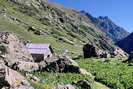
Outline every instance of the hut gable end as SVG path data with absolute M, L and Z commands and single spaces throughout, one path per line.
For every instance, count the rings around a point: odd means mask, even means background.
M 30 43 L 26 44 L 26 47 L 28 51 L 29 51 L 32 56 L 34 60 L 35 61 L 39 61 L 40 60 L 41 61 L 46 59 L 44 58 L 51 57 L 52 56 L 53 50 L 54 49 L 52 49 L 50 44 L 37 44 Z

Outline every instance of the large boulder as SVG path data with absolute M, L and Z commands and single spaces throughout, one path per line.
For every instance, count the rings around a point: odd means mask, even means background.
M 0 89 L 2 88 L 6 88 L 7 87 L 9 89 L 33 89 L 30 85 L 26 78 L 16 71 L 13 70 L 7 67 L 3 64 L 0 64 Z M 21 88 L 22 87 L 24 88 Z
M 49 72 L 71 72 L 80 73 L 78 64 L 74 61 L 68 57 L 64 56 L 59 56 L 57 57 L 53 57 L 49 59 L 48 59 L 45 61 L 47 65 L 43 70 L 45 70 Z
M 10 67 L 15 63 L 19 61 L 32 62 L 33 62 L 33 58 L 32 57 L 23 44 L 17 37 L 17 36 L 12 33 L 6 32 L 0 32 L 0 59 L 4 61 L 6 65 Z
M 93 45 L 87 44 L 86 45 L 85 44 L 83 48 L 84 58 L 86 58 L 97 57 L 97 54 L 96 49 Z
M 39 71 L 39 64 L 38 63 L 30 62 L 20 61 L 16 63 L 12 66 L 13 69 L 25 72 L 32 72 Z

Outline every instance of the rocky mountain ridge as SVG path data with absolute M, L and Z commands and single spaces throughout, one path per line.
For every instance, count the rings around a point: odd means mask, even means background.
M 94 17 L 88 13 L 84 11 L 80 11 L 83 13 L 87 15 L 90 20 L 91 18 L 91 21 L 99 27 L 102 31 L 106 33 L 107 36 L 113 40 L 114 43 L 115 41 L 115 43 L 128 36 L 130 33 L 128 32 L 123 28 L 117 25 L 107 16 L 103 17 L 104 16 L 100 16 L 96 18 L 97 17 Z

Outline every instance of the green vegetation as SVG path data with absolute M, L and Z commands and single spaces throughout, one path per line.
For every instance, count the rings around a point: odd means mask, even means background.
M 92 73 L 96 76 L 95 80 L 102 83 L 106 85 L 112 89 L 133 89 L 133 66 L 129 66 L 129 64 L 125 63 L 122 62 L 122 60 L 110 59 L 95 59 L 91 58 L 93 59 L 82 59 L 78 60 L 79 65 L 84 68 L 91 72 Z
M 39 82 L 31 82 L 31 83 L 35 88 L 36 89 L 44 89 L 45 86 L 45 89 L 49 89 L 55 87 L 60 84 L 62 85 L 62 84 L 66 85 L 64 84 L 71 84 L 72 82 L 76 82 L 82 80 L 86 80 L 93 85 L 94 82 L 93 79 L 88 76 L 83 75 L 79 74 L 69 73 L 54 73 L 40 72 L 31 73 L 33 74 L 33 75 L 38 77 L 42 80 Z M 75 85 L 76 89 L 82 89 L 80 87 L 76 87 Z
M 83 75 L 79 74 L 69 73 L 55 73 L 41 72 L 37 72 L 33 73 L 30 74 L 34 74 L 32 75 L 36 76 L 42 80 L 40 82 L 36 82 L 30 81 L 31 85 L 36 89 L 50 89 L 54 87 L 57 87 L 55 86 L 62 84 L 60 85 L 71 84 L 72 82 L 76 82 L 80 80 L 84 80 L 88 81 L 91 85 L 92 89 L 109 89 L 109 88 L 102 84 L 94 81 L 93 79 L 88 76 Z M 76 89 L 81 89 L 83 88 L 79 87 L 75 86 Z

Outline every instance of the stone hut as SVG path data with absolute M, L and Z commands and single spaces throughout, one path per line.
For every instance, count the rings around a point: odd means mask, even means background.
M 49 57 L 52 57 L 53 53 L 54 53 L 52 48 L 50 44 L 38 44 L 28 43 L 27 42 L 26 47 L 32 56 L 35 62 L 40 62 L 44 60 Z
M 83 48 L 84 58 L 86 58 L 97 57 L 96 49 L 93 45 L 87 44 L 86 45 L 85 44 Z

